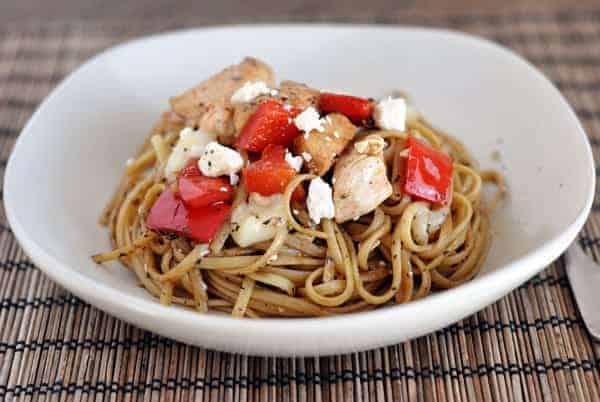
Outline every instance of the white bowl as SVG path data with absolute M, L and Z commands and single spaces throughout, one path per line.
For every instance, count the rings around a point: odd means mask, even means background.
M 544 76 L 520 57 L 493 43 L 458 33 L 428 29 L 361 26 L 283 25 L 255 27 L 227 27 L 177 32 L 140 39 L 108 50 L 84 64 L 59 85 L 37 110 L 24 129 L 10 158 L 5 179 L 5 200 L 9 221 L 24 250 L 48 276 L 86 301 L 133 324 L 188 343 L 221 350 L 264 355 L 322 355 L 362 350 L 402 341 L 439 329 L 488 305 L 528 279 L 560 255 L 582 227 L 592 204 L 595 180 L 593 159 L 585 132 L 563 97 Z M 188 309 L 162 306 L 137 285 L 133 274 L 116 264 L 104 267 L 93 264 L 89 255 L 109 249 L 108 231 L 97 224 L 98 215 L 117 184 L 127 158 L 132 155 L 166 105 L 169 98 L 246 55 L 262 58 L 273 66 L 279 77 L 307 82 L 318 88 L 336 88 L 367 96 L 379 97 L 394 89 L 405 89 L 433 123 L 451 132 L 467 145 L 484 167 L 499 166 L 490 155 L 497 150 L 502 156 L 501 166 L 510 187 L 510 197 L 493 219 L 493 244 L 483 272 L 471 282 L 412 303 L 333 318 L 242 320 L 212 314 L 202 315 Z

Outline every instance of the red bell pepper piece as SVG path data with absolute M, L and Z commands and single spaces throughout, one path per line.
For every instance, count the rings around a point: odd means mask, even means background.
M 300 112 L 296 109 L 289 109 L 279 102 L 271 99 L 265 101 L 259 105 L 257 109 L 249 118 L 242 129 L 235 144 L 238 149 L 243 149 L 255 152 L 260 152 L 269 144 L 288 146 L 292 143 L 293 139 L 298 136 L 300 132 L 293 122 L 294 117 Z
M 297 173 L 295 169 L 285 160 L 285 147 L 278 145 L 269 145 L 264 150 L 259 160 L 252 163 L 243 170 L 246 186 L 248 192 L 256 192 L 262 195 L 267 196 L 275 194 L 283 193 L 287 185 L 294 177 Z M 297 200 L 305 198 L 305 190 L 301 185 L 297 187 L 292 195 L 292 199 Z
M 222 201 L 226 202 L 231 200 L 233 196 L 233 189 L 228 180 L 224 178 L 217 177 L 217 178 L 203 176 L 198 167 L 197 159 L 192 159 L 180 173 L 178 179 L 178 191 L 180 196 L 186 205 L 190 207 L 201 207 L 209 205 L 216 202 Z
M 223 202 L 218 202 L 210 205 L 198 208 L 193 208 L 189 209 L 188 222 L 188 231 L 187 236 L 200 242 L 206 243 L 211 241 L 221 227 L 223 223 L 228 217 L 231 211 L 231 205 Z
M 210 242 L 220 228 L 224 221 L 229 215 L 231 209 L 230 205 L 223 202 L 214 203 L 206 206 L 194 208 L 186 206 L 181 198 L 177 197 L 170 189 L 166 189 L 159 197 L 152 207 L 147 218 L 146 223 L 147 228 L 154 231 L 175 233 L 179 235 L 188 237 L 199 242 Z
M 408 152 L 408 158 L 406 162 L 406 171 L 404 189 L 405 193 L 430 202 L 444 205 L 448 202 L 452 188 L 452 177 L 453 167 L 451 158 L 444 153 L 434 149 L 415 138 L 411 136 L 407 140 Z
M 160 195 L 151 208 L 146 221 L 146 225 L 148 229 L 161 232 L 163 231 L 172 232 L 179 234 L 184 234 L 187 228 L 188 216 L 188 212 L 182 200 L 175 195 L 170 189 L 166 189 Z
M 367 120 L 371 117 L 373 109 L 372 103 L 366 99 L 353 96 L 329 93 L 321 93 L 319 101 L 319 108 L 322 113 L 330 113 L 334 112 L 342 114 L 349 118 L 354 123 L 359 125 Z

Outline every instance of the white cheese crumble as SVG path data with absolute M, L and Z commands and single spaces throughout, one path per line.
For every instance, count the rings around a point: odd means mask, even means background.
M 209 143 L 216 140 L 216 135 L 212 133 L 208 133 L 200 130 L 195 130 L 187 127 L 181 130 L 178 141 L 172 151 L 165 166 L 165 176 L 169 181 L 173 181 L 176 177 L 177 172 L 183 168 L 191 158 L 201 158 L 205 146 Z
M 290 150 L 286 150 L 285 155 L 285 159 L 288 164 L 298 172 L 302 169 L 303 160 L 301 156 L 294 156 L 288 151 Z
M 325 120 L 320 118 L 319 114 L 315 108 L 311 106 L 307 108 L 301 113 L 295 117 L 294 122 L 298 129 L 308 133 L 314 130 L 321 132 L 325 131 L 323 125 Z
M 406 126 L 406 121 L 407 107 L 405 99 L 389 97 L 380 101 L 379 101 L 375 107 L 373 115 L 376 123 L 378 127 L 383 129 L 404 131 Z
M 244 162 L 242 157 L 237 151 L 222 145 L 215 141 L 208 143 L 198 163 L 200 171 L 206 176 L 211 177 L 216 177 L 224 175 L 230 175 L 240 171 Z
M 335 209 L 332 197 L 332 189 L 328 184 L 319 177 L 318 177 L 310 181 L 307 200 L 307 206 L 310 218 L 314 223 L 318 224 L 322 218 L 333 218 L 335 215 Z
M 306 152 L 302 152 L 301 156 L 306 162 L 310 162 L 312 159 L 312 155 L 310 153 Z
M 256 98 L 261 95 L 272 94 L 276 90 L 272 90 L 262 81 L 249 81 L 244 83 L 244 85 L 234 92 L 234 93 L 231 97 L 231 103 L 245 103 L 253 101 Z

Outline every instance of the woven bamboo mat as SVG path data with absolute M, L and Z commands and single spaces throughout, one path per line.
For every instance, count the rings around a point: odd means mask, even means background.
M 153 335 L 109 316 L 70 295 L 42 275 L 23 254 L 8 227 L 2 207 L 0 214 L 0 400 L 58 401 L 352 401 L 600 401 L 600 348 L 592 343 L 579 316 L 560 260 L 500 301 L 469 318 L 447 328 L 413 341 L 362 353 L 323 358 L 287 359 L 245 357 L 195 348 Z M 581 11 L 528 11 L 497 14 L 357 15 L 343 22 L 406 23 L 450 27 L 485 36 L 509 46 L 536 64 L 557 84 L 575 108 L 591 138 L 596 158 L 600 157 L 600 9 Z M 115 43 L 145 33 L 188 26 L 204 25 L 212 22 L 202 17 L 169 17 L 159 20 L 74 21 L 4 26 L 0 27 L 0 170 L 4 170 L 12 145 L 33 110 L 63 76 L 90 56 Z M 584 247 L 599 259 L 600 255 L 600 202 L 596 205 L 580 239 Z M 329 15 L 299 14 L 285 20 L 332 21 Z

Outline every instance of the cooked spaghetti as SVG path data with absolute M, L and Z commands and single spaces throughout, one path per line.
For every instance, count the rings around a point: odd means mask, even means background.
M 433 127 L 401 96 L 375 100 L 319 91 L 288 80 L 275 87 L 271 68 L 256 59 L 247 58 L 242 63 L 230 67 L 170 101 L 172 109 L 164 114 L 135 158 L 128 161 L 124 176 L 101 217 L 101 223 L 109 226 L 113 250 L 93 257 L 97 264 L 117 259 L 134 272 L 143 287 L 163 303 L 185 305 L 201 311 L 224 311 L 236 317 L 292 317 L 325 316 L 366 310 L 392 303 L 404 303 L 424 297 L 434 291 L 454 287 L 475 277 L 484 262 L 490 241 L 489 214 L 506 191 L 499 173 L 481 170 L 461 143 Z M 494 199 L 482 196 L 485 182 L 496 186 Z

